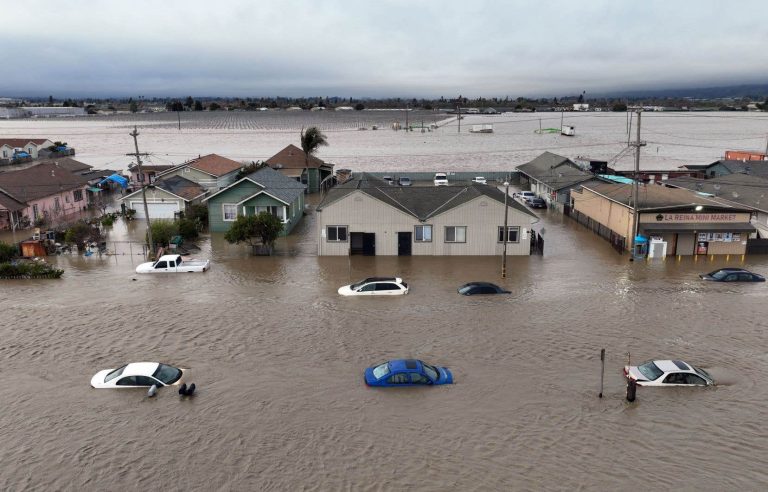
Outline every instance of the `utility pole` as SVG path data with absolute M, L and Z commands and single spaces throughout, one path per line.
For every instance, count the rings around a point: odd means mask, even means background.
M 405 117 L 406 125 L 406 131 L 408 131 L 409 127 L 409 110 L 408 112 L 409 107 L 409 103 L 406 103 L 406 109 L 405 113 L 406 119 Z
M 635 164 L 633 180 L 633 191 L 632 195 L 633 207 L 633 215 L 632 236 L 630 241 L 631 249 L 631 256 L 630 260 L 634 260 L 635 248 L 635 241 L 638 231 L 639 210 L 638 206 L 639 190 L 639 185 L 638 180 L 639 176 L 640 156 L 640 151 L 641 147 L 645 146 L 646 142 L 640 140 L 641 130 L 641 117 L 642 109 L 636 110 L 637 118 L 636 141 L 630 144 L 633 147 L 635 147 Z
M 507 253 L 508 231 L 508 207 L 507 203 L 509 195 L 509 182 L 505 180 L 504 184 L 505 188 L 504 207 L 504 218 L 503 241 L 502 268 L 501 277 L 506 279 L 506 261 Z
M 456 111 L 457 111 L 458 132 L 459 133 L 460 133 L 461 119 L 460 105 L 457 105 Z
M 139 134 L 135 125 L 133 133 L 132 131 L 129 135 L 133 137 L 135 146 L 135 154 L 125 154 L 131 156 L 135 156 L 138 170 L 138 176 L 141 178 L 142 196 L 144 210 L 147 223 L 147 232 L 149 244 L 149 255 L 152 256 L 154 243 L 153 242 L 150 219 L 146 197 L 146 190 L 145 177 L 142 171 L 142 167 L 141 156 L 146 154 L 141 154 L 138 147 L 137 138 Z
M 177 111 L 178 124 L 178 128 L 179 132 L 181 130 L 180 113 L 181 112 Z

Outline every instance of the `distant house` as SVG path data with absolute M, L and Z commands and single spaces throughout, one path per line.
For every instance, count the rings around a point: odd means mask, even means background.
M 6 164 L 12 160 L 16 151 L 20 149 L 22 151 L 28 154 L 34 159 L 38 159 L 40 150 L 53 146 L 53 142 L 47 139 L 10 138 L 0 138 L 0 160 L 7 161 Z
M 731 150 L 727 150 L 724 155 L 725 160 L 768 160 L 768 156 L 765 152 L 757 151 L 747 151 Z
M 156 178 L 163 178 L 176 175 L 181 176 L 198 184 L 208 191 L 212 193 L 224 188 L 234 182 L 238 173 L 245 165 L 241 163 L 216 154 L 209 154 L 189 161 L 162 172 L 156 174 Z
M 209 228 L 211 232 L 226 232 L 239 215 L 246 216 L 267 212 L 281 219 L 284 225 L 282 235 L 287 235 L 303 217 L 305 185 L 278 172 L 269 167 L 265 166 L 207 197 L 203 201 L 208 204 L 209 216 Z
M 455 186 L 429 186 L 395 187 L 376 177 L 363 173 L 342 184 L 330 189 L 316 210 L 318 251 L 319 255 L 458 255 L 501 255 L 504 243 L 504 193 L 493 186 L 474 184 Z M 531 250 L 531 227 L 539 219 L 524 206 L 508 197 L 507 252 L 511 255 L 529 255 Z
M 0 208 L 0 213 L 10 217 L 10 212 L 16 212 L 16 217 L 20 219 L 26 217 L 30 222 L 41 221 L 65 221 L 79 215 L 88 205 L 88 178 L 72 172 L 55 162 L 45 162 L 21 170 L 11 171 L 0 173 L 0 191 L 6 196 L 4 208 Z M 23 209 L 18 208 L 20 204 L 24 205 Z M 8 203 L 8 198 L 13 200 Z
M 537 195 L 545 199 L 560 209 L 565 205 L 570 203 L 570 191 L 575 185 L 595 178 L 593 174 L 582 170 L 580 166 L 569 159 L 549 152 L 545 152 L 528 163 L 517 167 L 522 177 L 524 182 L 528 182 L 531 190 Z
M 320 189 L 320 184 L 324 179 L 333 174 L 333 164 L 327 163 L 313 155 L 306 157 L 303 150 L 291 144 L 276 154 L 265 161 L 267 165 L 287 176 L 307 185 L 307 189 L 309 193 L 317 193 Z
M 187 211 L 190 205 L 201 202 L 207 192 L 203 187 L 196 183 L 183 177 L 174 175 L 165 177 L 157 180 L 146 188 L 146 194 L 147 208 L 151 219 L 160 218 L 171 219 Z M 136 211 L 136 218 L 146 218 L 143 202 L 142 190 L 140 189 L 120 198 L 127 207 Z

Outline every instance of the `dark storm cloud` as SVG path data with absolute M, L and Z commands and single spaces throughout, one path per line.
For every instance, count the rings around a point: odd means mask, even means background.
M 7 70 L 0 82 L 0 95 L 70 94 L 93 95 L 313 95 L 378 96 L 383 95 L 448 96 L 544 95 L 585 90 L 591 93 L 627 88 L 754 82 L 768 74 L 768 61 L 763 48 L 768 40 L 761 1 L 741 1 L 736 8 L 724 9 L 722 2 L 710 1 L 581 2 L 399 1 L 259 1 L 133 1 L 2 1 L 9 19 L 35 19 L 31 22 L 6 23 L 0 34 Z

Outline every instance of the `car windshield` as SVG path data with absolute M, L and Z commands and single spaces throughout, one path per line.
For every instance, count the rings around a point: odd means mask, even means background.
M 459 290 L 458 290 L 460 294 L 466 294 L 474 288 L 475 286 L 471 284 L 467 284 L 459 288 Z
M 662 375 L 663 375 L 663 371 L 658 368 L 655 363 L 651 361 L 643 364 L 638 367 L 639 372 L 650 381 L 653 381 L 657 379 Z
M 369 282 L 366 281 L 361 281 L 357 283 L 355 283 L 350 285 L 350 289 L 352 290 L 356 290 Z
M 424 371 L 433 381 L 437 381 L 439 378 L 439 374 L 438 370 L 434 367 L 424 363 L 422 363 L 424 370 Z
M 388 363 L 383 363 L 373 369 L 373 374 L 376 379 L 380 379 L 385 376 L 389 374 L 390 372 L 388 365 Z
M 719 270 L 708 274 L 713 278 L 714 278 L 718 280 L 721 280 L 729 274 L 730 272 L 723 270 Z
M 697 367 L 693 366 L 689 364 L 690 367 L 699 375 L 709 382 L 713 384 L 714 380 L 711 375 L 705 371 Z
M 158 368 L 156 370 L 153 374 L 153 377 L 159 380 L 165 384 L 171 384 L 179 380 L 182 374 L 180 370 L 174 367 L 163 364 L 159 364 Z
M 121 375 L 126 367 L 128 366 L 126 365 L 114 370 L 106 375 L 106 376 L 104 380 L 105 383 Z

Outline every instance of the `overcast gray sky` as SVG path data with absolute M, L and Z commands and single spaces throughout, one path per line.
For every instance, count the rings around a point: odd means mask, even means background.
M 764 0 L 715 1 L 707 0 L 584 0 L 580 1 L 384 0 L 257 0 L 119 0 L 0 0 L 4 20 L 0 33 L 0 44 L 5 68 L 0 79 L 0 96 L 56 95 L 205 96 L 318 96 L 491 97 L 544 96 L 650 88 L 703 87 L 768 81 L 768 3 Z

